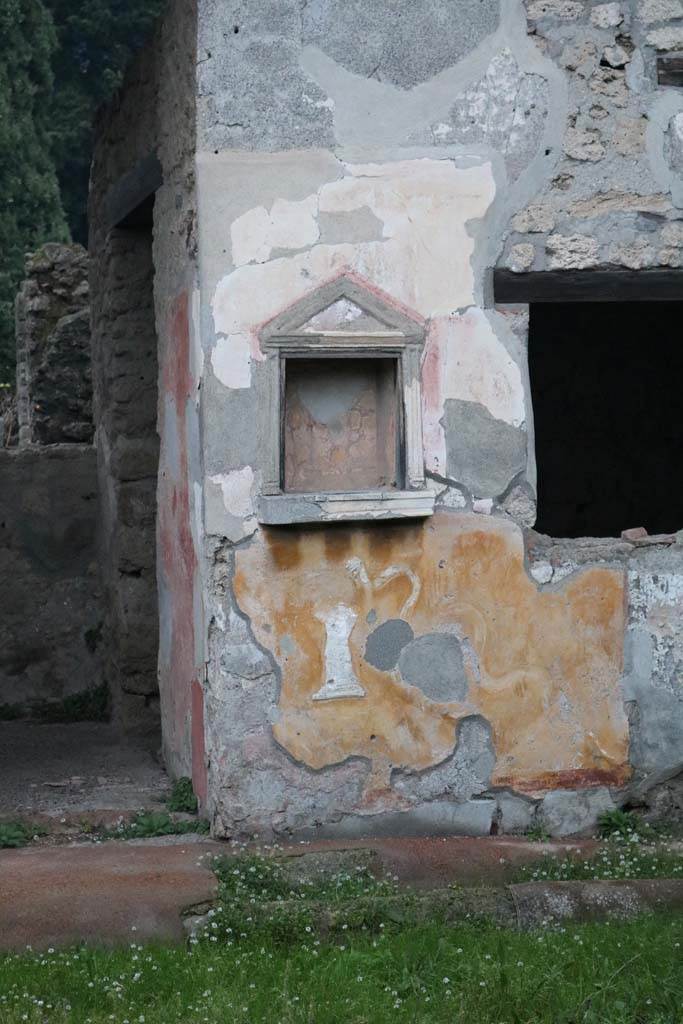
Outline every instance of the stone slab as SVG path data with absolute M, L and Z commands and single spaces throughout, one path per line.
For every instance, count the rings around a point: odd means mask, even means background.
M 603 881 L 589 882 L 577 881 L 515 884 L 509 887 L 517 910 L 519 926 L 525 928 L 537 927 L 549 921 L 573 922 L 599 921 L 631 918 L 649 912 L 681 912 L 683 908 L 683 879 L 638 879 L 627 881 Z
M 114 946 L 137 941 L 181 941 L 184 935 L 181 917 L 182 910 L 214 899 L 217 885 L 215 877 L 210 868 L 210 858 L 222 849 L 220 845 L 209 841 L 170 845 L 153 841 L 134 845 L 121 842 L 53 848 L 0 851 L 0 950 L 19 950 L 28 945 L 38 948 L 66 946 L 84 942 Z

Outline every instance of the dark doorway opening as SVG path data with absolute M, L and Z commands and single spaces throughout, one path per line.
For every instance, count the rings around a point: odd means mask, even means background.
M 535 303 L 530 306 L 529 356 L 538 476 L 537 531 L 557 537 L 618 536 L 626 528 L 643 526 L 652 534 L 673 532 L 683 527 L 683 490 L 679 479 L 683 466 L 683 403 L 680 396 L 683 373 L 683 302 L 611 302 Z

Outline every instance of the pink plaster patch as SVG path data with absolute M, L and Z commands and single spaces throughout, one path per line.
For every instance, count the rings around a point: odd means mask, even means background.
M 182 754 L 192 711 L 192 681 L 196 679 L 194 619 L 194 592 L 197 561 L 192 534 L 186 423 L 186 407 L 193 388 L 190 359 L 189 303 L 187 293 L 182 293 L 173 304 L 168 333 L 169 345 L 164 357 L 162 380 L 165 393 L 173 396 L 177 435 L 179 439 L 179 476 L 173 479 L 167 472 L 160 477 L 159 510 L 159 537 L 160 557 L 171 603 L 171 645 L 170 660 L 163 683 L 172 709 L 172 720 L 164 722 L 168 740 L 173 749 Z
M 446 454 L 444 433 L 441 421 L 444 410 L 444 368 L 446 361 L 446 350 L 449 338 L 449 321 L 442 319 L 436 319 L 431 322 L 426 341 L 422 369 L 423 428 L 426 468 L 431 471 L 446 476 Z

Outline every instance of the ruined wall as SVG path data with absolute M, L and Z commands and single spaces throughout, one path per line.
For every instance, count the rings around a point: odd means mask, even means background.
M 90 321 L 88 286 L 88 255 L 81 246 L 49 243 L 35 253 L 29 254 L 26 261 L 26 275 L 16 298 L 17 409 L 19 444 L 89 443 L 93 436 Z
M 188 502 L 177 495 L 187 494 L 188 466 L 177 453 L 184 428 L 183 362 L 188 350 L 177 324 L 176 309 L 187 308 L 192 279 L 192 191 L 194 35 L 192 5 L 178 3 L 130 70 L 119 96 L 102 114 L 97 131 L 90 202 L 93 311 L 95 327 L 95 403 L 101 496 L 101 543 L 107 598 L 108 674 L 117 718 L 127 731 L 159 726 L 159 670 L 167 715 L 166 752 L 171 770 L 188 775 L 189 731 L 182 687 L 190 693 L 191 682 L 179 661 L 169 655 L 167 639 L 185 617 L 175 609 L 178 601 L 186 609 L 185 592 L 193 585 L 187 559 L 176 559 L 170 548 L 180 542 L 191 555 L 192 544 L 183 539 L 190 530 Z M 131 226 L 110 227 L 111 198 L 140 164 L 155 153 L 162 166 L 163 182 L 154 199 L 154 223 L 140 216 Z M 169 677 L 176 671 L 183 679 L 178 696 Z M 161 511 L 158 559 L 157 550 L 157 489 Z M 178 389 L 168 382 L 179 373 Z M 168 572 L 177 574 L 169 590 Z
M 96 543 L 97 490 L 96 455 L 93 446 L 67 444 L 25 449 L 0 449 L 0 577 L 2 581 L 2 613 L 0 617 L 0 718 L 33 716 L 75 718 L 102 715 L 106 710 L 100 654 L 102 639 L 102 618 Z

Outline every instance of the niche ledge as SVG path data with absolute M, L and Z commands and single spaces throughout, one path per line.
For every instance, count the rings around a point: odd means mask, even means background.
M 259 496 L 257 513 L 258 521 L 264 525 L 345 521 L 370 521 L 390 519 L 423 518 L 431 516 L 434 510 L 435 493 L 428 489 L 419 490 L 316 493 L 291 493 Z

